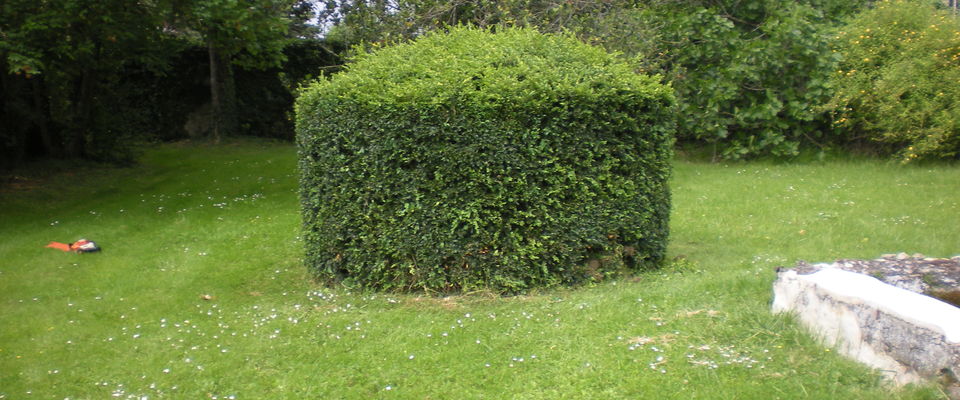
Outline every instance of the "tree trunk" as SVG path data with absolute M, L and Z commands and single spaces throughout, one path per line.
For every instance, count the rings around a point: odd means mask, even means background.
M 239 133 L 238 98 L 237 100 L 235 79 L 231 60 L 225 57 L 221 59 L 221 83 L 223 87 L 223 93 L 221 98 L 223 109 L 224 132 L 228 135 L 235 135 Z
M 47 95 L 44 86 L 43 77 L 34 77 L 31 81 L 31 89 L 33 101 L 33 111 L 30 119 L 35 124 L 41 140 L 44 149 L 45 155 L 56 158 L 60 158 L 63 156 L 62 139 L 54 131 L 50 129 L 49 118 L 49 106 L 47 100 Z
M 95 43 L 95 53 L 93 62 L 83 68 L 80 75 L 75 100 L 75 112 L 69 126 L 64 129 L 64 147 L 66 156 L 72 158 L 79 158 L 87 156 L 95 138 L 94 132 L 97 128 L 94 114 L 96 110 L 96 94 L 99 76 L 98 71 L 101 47 L 99 43 Z
M 237 117 L 237 103 L 234 79 L 230 60 L 225 58 L 212 41 L 208 41 L 208 49 L 210 69 L 210 81 L 212 114 L 212 138 L 215 143 L 219 143 L 222 137 L 236 132 L 238 126 Z
M 0 110 L 0 170 L 13 167 L 21 163 L 25 155 L 25 124 L 23 116 L 19 115 L 15 102 L 23 101 L 22 91 L 18 90 L 24 86 L 21 82 L 17 82 L 18 78 L 7 73 L 0 71 Z M 6 54 L 0 54 L 0 65 L 6 62 Z
M 64 127 L 63 131 L 62 150 L 63 155 L 68 158 L 78 158 L 82 157 L 83 153 L 86 130 L 90 129 L 89 116 L 91 108 L 90 104 L 91 100 L 92 72 L 88 70 L 84 71 L 76 84 L 75 110 L 74 108 L 71 119 L 67 121 L 69 125 Z
M 3 72 L 0 76 L 0 158 L 0 168 L 18 166 L 31 157 L 62 157 L 62 142 L 57 131 L 51 128 L 50 119 L 50 110 L 44 75 L 31 76 L 28 72 L 15 74 Z M 7 54 L 0 54 L 0 65 L 6 61 Z
M 215 143 L 219 143 L 221 135 L 221 124 L 222 106 L 220 97 L 219 82 L 220 80 L 218 71 L 219 69 L 219 58 L 218 53 L 212 41 L 208 41 L 208 47 L 210 83 L 212 114 L 212 138 Z

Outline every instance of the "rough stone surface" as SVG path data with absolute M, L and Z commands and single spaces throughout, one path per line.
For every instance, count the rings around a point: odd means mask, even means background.
M 949 258 L 932 258 L 919 254 L 909 255 L 905 253 L 898 254 L 887 254 L 874 260 L 841 259 L 832 264 L 833 267 L 874 277 L 888 284 L 914 292 L 931 296 L 960 307 L 960 256 Z M 794 269 L 802 274 L 817 271 L 819 267 L 801 262 Z
M 800 264 L 790 269 L 778 269 L 778 277 L 774 285 L 773 312 L 795 312 L 802 323 L 807 326 L 828 345 L 837 347 L 841 353 L 878 369 L 898 384 L 937 380 L 944 384 L 945 393 L 956 392 L 958 385 L 955 378 L 960 372 L 960 308 L 921 294 L 942 290 L 956 290 L 960 265 L 960 256 L 949 259 L 935 259 L 901 254 L 888 256 L 875 260 L 843 260 L 830 264 Z

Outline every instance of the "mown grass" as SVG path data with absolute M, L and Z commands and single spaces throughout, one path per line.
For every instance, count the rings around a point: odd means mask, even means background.
M 810 399 L 943 398 L 936 386 L 890 389 L 874 373 L 816 344 L 791 318 L 768 313 L 774 267 L 796 262 L 871 257 L 902 251 L 946 257 L 960 253 L 960 168 L 953 166 L 901 166 L 873 161 L 842 161 L 788 165 L 753 163 L 725 165 L 678 160 L 674 176 L 671 256 L 680 259 L 663 270 L 590 287 L 544 291 L 510 298 L 476 295 L 437 298 L 395 294 L 357 293 L 315 285 L 301 266 L 294 149 L 287 144 L 240 142 L 225 146 L 167 145 L 148 151 L 141 165 L 127 169 L 92 169 L 26 178 L 28 184 L 0 191 L 0 398 L 239 398 L 598 398 Z M 82 237 L 96 240 L 105 250 L 100 254 L 76 255 L 43 248 L 48 241 L 71 241 Z

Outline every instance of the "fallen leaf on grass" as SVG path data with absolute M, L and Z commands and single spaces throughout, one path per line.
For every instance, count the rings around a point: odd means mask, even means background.
M 714 310 L 707 310 L 701 309 L 699 310 L 689 311 L 678 313 L 676 317 L 691 317 L 702 314 L 713 317 L 714 316 L 720 316 L 721 312 Z
M 675 338 L 675 334 L 665 334 L 655 337 L 651 337 L 641 336 L 628 339 L 628 344 L 635 344 L 644 345 L 653 343 L 660 344 L 666 344 L 672 342 Z

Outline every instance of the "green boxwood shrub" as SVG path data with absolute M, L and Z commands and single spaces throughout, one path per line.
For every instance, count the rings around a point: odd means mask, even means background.
M 546 35 L 527 29 L 506 29 L 495 33 L 473 28 L 455 28 L 446 33 L 432 33 L 412 42 L 357 55 L 344 71 L 303 89 L 296 106 L 306 264 L 321 279 L 361 287 L 394 290 L 518 292 L 533 287 L 600 279 L 628 268 L 654 266 L 663 258 L 667 240 L 670 200 L 668 188 L 673 126 L 671 120 L 672 90 L 656 77 L 639 75 L 614 56 L 564 35 Z

